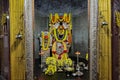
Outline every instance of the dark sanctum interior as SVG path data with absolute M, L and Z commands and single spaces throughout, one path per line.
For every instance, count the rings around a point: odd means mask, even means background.
M 88 54 L 88 28 L 88 9 L 87 4 L 88 4 L 87 0 L 35 0 L 35 20 L 34 37 L 34 50 L 35 56 L 34 54 L 35 62 L 35 68 L 34 66 L 35 72 L 35 76 L 37 79 L 40 74 L 43 75 L 42 71 L 40 71 L 44 68 L 40 69 L 41 59 L 41 55 L 39 55 L 39 53 L 41 49 L 41 42 L 39 38 L 41 34 L 42 31 L 48 31 L 49 29 L 49 21 L 50 17 L 48 16 L 52 13 L 53 14 L 57 13 L 62 16 L 65 13 L 71 13 L 72 30 L 72 41 L 71 46 L 68 53 L 69 57 L 77 64 L 77 60 L 75 52 L 78 51 L 82 54 L 79 55 L 79 62 L 83 62 L 86 66 L 88 63 L 88 61 L 86 59 L 86 54 Z M 57 75 L 63 75 L 64 78 L 65 76 L 65 74 L 63 73 L 58 73 L 54 76 L 55 80 L 58 80 L 57 77 L 58 79 Z M 88 71 L 84 72 L 87 76 L 87 77 L 88 79 Z M 50 55 L 51 57 L 52 53 L 50 50 Z M 88 80 L 85 78 L 86 76 L 84 76 L 85 80 Z M 46 78 L 45 74 L 44 77 L 45 78 Z M 74 76 L 73 79 L 75 79 Z M 51 80 L 53 80 L 52 77 Z M 62 80 L 64 80 L 63 79 L 59 79 Z M 65 79 L 66 80 L 67 80 L 67 78 Z M 47 80 L 49 80 L 48 78 Z
M 120 80 L 120 0 L 0 0 L 0 80 Z

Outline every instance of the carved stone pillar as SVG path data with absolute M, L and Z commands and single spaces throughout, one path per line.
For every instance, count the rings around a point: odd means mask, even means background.
M 25 21 L 25 45 L 26 59 L 26 80 L 33 80 L 33 30 L 34 18 L 33 20 L 34 16 L 33 17 L 34 13 L 34 0 L 23 0 L 25 1 L 24 4 L 25 2 L 24 6 L 25 8 L 23 9 L 25 9 L 24 13 Z
M 89 48 L 90 62 L 90 80 L 98 80 L 97 77 L 97 40 L 96 42 L 97 38 L 97 21 L 98 7 L 98 0 L 89 0 L 88 4 L 90 5 L 88 5 L 89 11 Z

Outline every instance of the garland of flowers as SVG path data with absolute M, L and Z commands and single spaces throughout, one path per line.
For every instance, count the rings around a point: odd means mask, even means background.
M 53 75 L 57 70 L 56 64 L 57 62 L 56 63 L 56 58 L 52 57 L 47 57 L 46 62 L 46 63 L 48 66 L 46 72 L 45 70 L 45 74 L 49 75 Z
M 57 70 L 57 67 L 54 65 L 48 65 L 48 67 L 46 71 L 45 70 L 45 74 L 50 75 L 54 75 Z
M 68 31 L 66 30 L 65 30 L 63 39 L 58 39 L 58 34 L 57 36 L 58 32 L 57 34 L 57 29 L 52 30 L 54 31 L 54 36 L 56 40 L 56 41 L 61 42 L 65 41 L 67 38 Z
M 48 42 L 46 48 L 45 45 L 44 38 L 45 40 L 44 32 L 42 32 L 42 49 L 44 50 L 48 50 L 50 43 L 50 35 L 49 31 L 47 37 L 48 35 L 47 39 L 48 37 Z
M 71 14 L 68 15 L 67 13 L 64 13 L 63 20 L 68 23 L 70 23 L 71 19 Z
M 46 64 L 49 65 L 56 65 L 56 58 L 52 57 L 47 57 L 46 60 Z
M 68 43 L 71 44 L 72 42 L 72 35 L 71 30 L 69 30 L 68 35 Z
M 54 17 L 51 12 L 49 19 L 50 17 L 50 22 L 49 20 L 50 24 L 50 27 L 52 23 L 53 24 L 59 21 L 63 21 L 69 23 L 70 30 L 72 30 L 72 26 L 71 13 L 67 14 L 68 13 L 64 13 L 64 16 L 63 14 L 62 18 L 57 14 L 59 13 L 55 13 Z
M 57 63 L 58 68 L 60 66 L 64 66 L 63 61 L 65 61 L 61 59 L 60 61 L 58 58 Z
M 59 59 L 63 58 L 60 56 L 63 56 L 63 54 L 67 53 L 67 47 L 65 43 L 66 42 L 62 42 L 62 43 L 64 47 L 63 53 L 62 51 L 61 54 L 58 55 L 56 52 L 56 43 L 58 42 L 54 42 L 52 48 L 52 52 L 54 57 L 57 57 Z
M 69 57 L 68 59 L 64 60 L 64 65 L 71 66 L 72 66 L 72 61 Z
M 58 12 L 57 14 L 56 12 L 54 17 L 51 13 L 50 16 L 50 22 L 53 24 L 57 22 L 59 18 Z

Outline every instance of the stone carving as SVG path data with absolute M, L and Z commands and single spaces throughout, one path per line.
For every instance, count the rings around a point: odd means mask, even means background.
M 93 0 L 90 0 L 90 5 L 89 3 L 90 7 L 89 5 L 90 9 L 90 29 L 89 33 L 90 35 L 89 36 L 90 40 L 89 44 L 90 42 L 90 47 L 89 45 L 90 49 L 89 47 L 90 59 L 90 80 L 97 80 L 97 40 L 96 42 L 97 38 L 97 19 L 98 5 L 98 1 L 96 0 L 97 1 Z
M 26 59 L 26 80 L 33 80 L 33 0 L 25 0 L 24 4 L 25 2 L 24 7 L 25 5 L 25 14 L 24 12 L 25 22 L 25 45 Z

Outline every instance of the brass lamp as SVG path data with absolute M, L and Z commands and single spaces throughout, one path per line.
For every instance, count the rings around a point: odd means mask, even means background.
M 74 53 L 78 55 L 81 53 L 78 51 L 76 52 Z
M 79 66 L 79 58 L 80 52 L 78 51 L 74 53 L 77 55 L 77 69 L 78 71 L 80 67 Z
M 74 74 L 73 72 L 74 77 L 75 75 L 78 76 L 82 76 L 83 74 L 80 70 L 79 62 L 79 58 L 80 52 L 78 51 L 74 53 L 77 55 L 77 63 L 76 70 L 77 70 Z
M 77 55 L 77 69 L 79 69 L 79 58 L 80 52 L 78 51 L 74 53 Z

